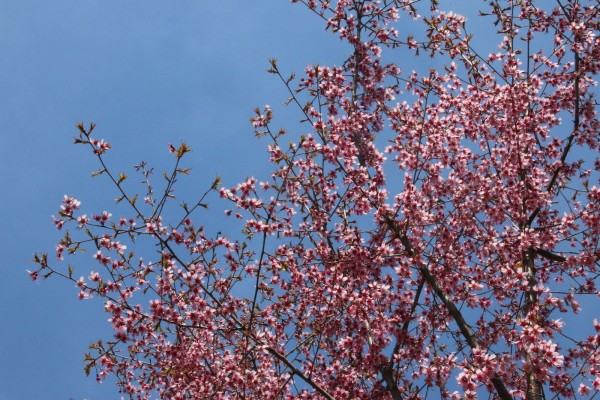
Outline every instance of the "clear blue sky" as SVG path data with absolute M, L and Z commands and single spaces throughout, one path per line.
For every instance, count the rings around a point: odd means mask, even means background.
M 167 143 L 188 142 L 195 152 L 187 159 L 194 170 L 183 191 L 196 194 L 208 187 L 218 172 L 226 184 L 233 184 L 250 174 L 266 176 L 266 141 L 257 141 L 248 120 L 256 106 L 271 104 L 276 109 L 287 98 L 285 90 L 274 77 L 265 73 L 269 57 L 277 57 L 282 70 L 300 72 L 309 64 L 340 64 L 346 56 L 338 39 L 323 31 L 323 23 L 301 6 L 282 0 L 252 0 L 216 1 L 194 0 L 0 0 L 0 169 L 2 222 L 0 248 L 3 275 L 0 281 L 0 400 L 99 400 L 119 398 L 112 383 L 99 385 L 83 373 L 83 355 L 91 341 L 112 336 L 99 302 L 78 302 L 73 286 L 56 278 L 34 285 L 26 275 L 34 250 L 51 251 L 59 236 L 50 219 L 65 193 L 79 197 L 87 211 L 109 206 L 116 193 L 102 180 L 89 178 L 89 172 L 98 168 L 84 147 L 71 145 L 77 121 L 96 121 L 99 134 L 114 145 L 108 160 L 123 169 L 143 160 L 152 161 L 159 170 L 168 165 Z M 281 116 L 282 127 L 288 117 Z

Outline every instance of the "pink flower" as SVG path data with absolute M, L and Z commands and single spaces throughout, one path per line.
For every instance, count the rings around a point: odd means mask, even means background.
M 63 253 L 65 249 L 66 248 L 62 245 L 58 245 L 55 247 L 56 251 L 56 258 L 59 260 L 63 260 Z
M 77 222 L 78 221 L 80 227 L 84 227 L 89 221 L 86 214 L 84 214 L 77 218 Z
M 101 155 L 106 151 L 111 148 L 110 144 L 103 139 L 99 141 L 100 140 L 91 139 L 90 142 L 94 147 L 94 151 L 93 149 L 94 154 Z
M 64 195 L 63 203 L 62 204 L 60 208 L 61 208 L 60 215 L 64 217 L 69 217 L 69 218 L 73 216 L 73 211 L 78 209 L 81 203 L 81 202 L 74 198 L 66 195 Z
M 151 222 L 147 222 L 149 223 L 146 223 L 146 233 L 153 233 L 157 231 L 157 227 L 156 223 Z
M 100 215 L 93 215 L 92 217 L 95 221 L 99 222 L 103 227 L 107 221 L 112 217 L 112 214 L 107 212 L 108 211 L 102 211 L 104 212 Z
M 33 281 L 37 281 L 39 277 L 39 271 L 32 271 L 26 270 L 30 277 Z
M 581 395 L 586 396 L 590 394 L 590 388 L 584 384 L 582 383 L 581 383 L 578 388 L 578 393 Z
M 55 227 L 56 225 L 57 230 L 61 230 L 65 222 L 64 220 L 57 220 L 53 215 L 52 217 L 54 221 Z

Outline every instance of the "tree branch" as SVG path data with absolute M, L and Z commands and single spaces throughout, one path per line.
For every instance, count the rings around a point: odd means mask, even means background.
M 302 371 L 297 368 L 284 356 L 276 350 L 271 347 L 266 347 L 266 350 L 276 358 L 285 364 L 294 374 L 299 376 L 303 380 L 311 386 L 320 394 L 329 400 L 335 400 L 333 396 L 331 395 L 313 380 L 309 377 L 305 375 Z
M 475 335 L 472 329 L 465 319 L 460 311 L 451 299 L 439 284 L 437 280 L 425 266 L 420 266 L 419 270 L 423 278 L 432 289 L 436 295 L 444 304 L 446 308 L 454 320 L 470 348 L 474 349 L 478 347 L 478 343 Z M 414 257 L 416 253 L 406 234 L 403 233 L 395 220 L 390 216 L 386 214 L 384 217 L 389 227 L 401 242 L 409 256 Z M 499 397 L 503 400 L 512 400 L 512 397 L 501 379 L 496 375 L 491 381 Z

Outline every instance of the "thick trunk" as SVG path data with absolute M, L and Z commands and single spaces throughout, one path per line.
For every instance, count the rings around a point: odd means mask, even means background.
M 523 264 L 529 274 L 529 291 L 526 296 L 526 302 L 523 309 L 523 317 L 528 318 L 529 313 L 533 313 L 537 312 L 538 300 L 538 296 L 534 289 L 537 283 L 536 276 L 536 270 L 534 261 L 535 253 L 533 249 L 531 249 L 525 253 L 523 260 Z M 526 382 L 527 386 L 526 393 L 526 400 L 543 400 L 543 389 L 540 381 L 536 378 L 536 374 L 534 370 L 530 370 L 526 372 Z M 528 361 L 532 359 L 532 355 L 527 353 L 526 358 Z
M 526 400 L 542 400 L 543 398 L 542 388 L 540 383 L 535 377 L 534 373 L 530 372 L 527 376 L 527 387 Z

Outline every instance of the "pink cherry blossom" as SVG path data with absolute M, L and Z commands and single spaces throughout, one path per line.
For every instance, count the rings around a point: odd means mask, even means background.
M 101 298 L 115 337 L 92 344 L 85 369 L 100 381 L 113 374 L 119 379 L 121 392 L 133 399 L 480 399 L 594 398 L 600 390 L 600 325 L 594 317 L 599 303 L 600 237 L 600 127 L 597 84 L 600 71 L 600 9 L 593 0 L 482 2 L 480 26 L 455 11 L 445 10 L 437 1 L 313 0 L 300 2 L 322 18 L 326 28 L 350 50 L 338 66 L 309 65 L 299 79 L 284 73 L 273 59 L 269 72 L 279 78 L 289 93 L 288 103 L 297 107 L 302 129 L 273 129 L 277 107 L 257 108 L 250 122 L 257 135 L 266 139 L 271 173 L 225 187 L 218 178 L 191 203 L 182 203 L 179 212 L 172 210 L 176 184 L 189 172 L 181 166 L 189 147 L 169 145 L 174 169 L 165 173 L 168 190 L 155 191 L 146 162 L 134 166 L 148 190 L 129 194 L 121 183 L 124 175 L 109 170 L 103 157 L 110 144 L 93 138 L 94 125 L 79 124 L 76 143 L 90 146 L 103 167 L 98 173 L 115 183 L 122 207 L 113 224 L 111 213 L 74 215 L 81 203 L 65 195 L 55 223 L 63 235 L 55 249 L 58 260 L 73 256 L 74 266 L 53 265 L 45 255 L 34 257 L 39 269 L 29 273 L 32 280 L 55 275 L 74 282 L 80 299 Z M 225 215 L 242 221 L 242 231 L 221 232 L 196 221 L 205 221 L 209 198 L 227 203 Z M 477 26 L 488 29 L 482 42 Z

